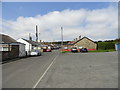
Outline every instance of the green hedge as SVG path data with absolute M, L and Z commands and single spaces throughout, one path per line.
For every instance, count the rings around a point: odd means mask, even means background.
M 111 49 L 115 49 L 115 43 L 113 42 L 100 42 L 96 43 L 98 44 L 98 50 L 104 50 Z

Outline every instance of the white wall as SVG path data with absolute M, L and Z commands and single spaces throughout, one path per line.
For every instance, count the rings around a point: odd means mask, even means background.
M 19 57 L 22 57 L 26 56 L 25 45 L 23 44 L 19 44 Z
M 29 52 L 29 47 L 31 52 L 32 48 L 32 45 L 26 41 L 22 39 L 18 39 L 17 42 L 24 43 L 25 45 L 25 51 Z

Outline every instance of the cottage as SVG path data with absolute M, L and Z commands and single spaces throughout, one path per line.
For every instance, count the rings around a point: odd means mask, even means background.
M 0 41 L 0 52 L 2 56 L 2 60 L 6 60 L 15 58 L 20 57 L 26 56 L 25 49 L 24 50 L 25 45 L 23 43 L 19 43 L 14 39 L 9 36 L 1 34 L 0 33 L 0 37 L 3 39 Z
M 29 54 L 29 52 L 34 49 L 39 49 L 40 51 L 41 47 L 40 43 L 30 40 L 26 40 L 26 39 L 21 38 L 17 40 L 18 42 L 26 44 L 25 45 L 25 50 L 27 53 L 28 56 Z
M 69 48 L 74 47 L 83 48 L 81 47 L 86 48 L 89 50 L 96 50 L 97 48 L 97 44 L 93 41 L 90 39 L 86 37 L 82 37 L 84 38 L 80 38 L 77 40 L 76 38 L 74 41 L 70 41 L 68 44 L 68 46 Z

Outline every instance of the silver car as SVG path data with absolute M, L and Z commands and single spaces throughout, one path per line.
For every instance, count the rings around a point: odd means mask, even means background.
M 30 56 L 41 56 L 41 51 L 39 50 L 33 50 L 30 52 Z

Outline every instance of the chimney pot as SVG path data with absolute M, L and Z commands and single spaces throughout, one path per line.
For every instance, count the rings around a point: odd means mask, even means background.
M 81 35 L 80 34 L 79 39 L 81 39 Z
M 77 42 L 77 37 L 76 40 Z

